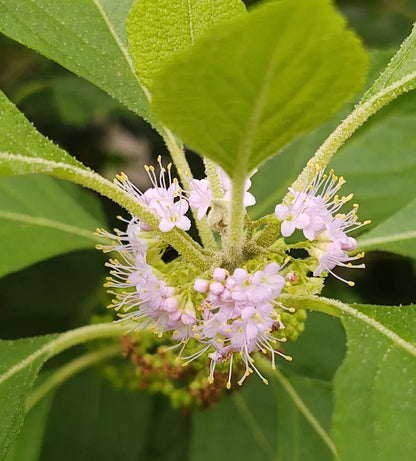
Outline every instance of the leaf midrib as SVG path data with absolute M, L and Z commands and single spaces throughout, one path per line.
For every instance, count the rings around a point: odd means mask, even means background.
M 116 32 L 113 25 L 109 19 L 101 3 L 97 0 L 91 0 L 95 5 L 98 11 L 101 15 L 104 21 L 107 26 L 110 33 L 111 34 L 120 50 L 129 66 L 130 69 L 136 80 L 138 84 L 143 90 L 145 97 L 150 105 L 150 101 L 149 94 L 146 88 L 141 84 L 139 79 L 134 69 L 133 62 L 128 51 L 122 42 L 121 38 L 119 36 Z
M 101 242 L 101 239 L 95 237 L 91 231 L 86 229 L 81 228 L 46 218 L 40 217 L 36 217 L 26 214 L 0 210 L 0 218 L 7 219 L 12 221 L 19 222 L 41 227 L 45 227 L 80 236 L 86 238 L 95 242 Z

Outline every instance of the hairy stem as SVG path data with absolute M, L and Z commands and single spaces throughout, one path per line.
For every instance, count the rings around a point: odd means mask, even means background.
M 120 337 L 125 331 L 125 327 L 118 324 L 104 323 L 82 327 L 62 334 L 34 352 L 0 375 L 0 384 L 4 382 L 8 379 L 27 367 L 31 366 L 35 361 L 42 357 L 45 361 L 65 350 L 80 344 L 97 339 Z
M 228 227 L 224 242 L 224 248 L 228 262 L 232 266 L 238 266 L 242 258 L 242 252 L 244 241 L 244 221 L 245 209 L 244 204 L 245 182 L 245 177 L 242 176 L 238 177 L 234 176 L 232 183 L 232 198 L 230 206 Z
M 211 187 L 212 195 L 213 199 L 222 199 L 224 194 L 219 177 L 215 163 L 208 159 L 204 157 L 204 163 L 206 175 Z
M 204 249 L 187 234 L 181 230 L 175 228 L 167 233 L 159 231 L 159 218 L 148 208 L 133 196 L 102 176 L 87 168 L 44 159 L 0 152 L 0 162 L 4 160 L 8 164 L 12 164 L 26 170 L 31 174 L 35 173 L 46 174 L 68 180 L 93 190 L 117 203 L 124 208 L 130 213 L 138 217 L 148 224 L 159 236 L 163 241 L 171 245 L 183 256 L 186 261 L 202 270 L 206 270 L 210 265 L 211 258 Z

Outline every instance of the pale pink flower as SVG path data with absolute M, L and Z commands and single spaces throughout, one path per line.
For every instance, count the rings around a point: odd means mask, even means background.
M 198 180 L 194 179 L 190 181 L 190 193 L 188 199 L 190 207 L 198 210 L 197 214 L 197 218 L 200 219 L 206 214 L 208 209 L 212 203 L 212 193 L 210 187 L 209 181 L 206 179 Z
M 176 227 L 185 231 L 189 230 L 191 226 L 191 221 L 185 215 L 188 210 L 189 206 L 187 200 L 182 199 L 172 204 L 167 204 L 164 202 L 159 202 L 157 200 L 154 204 L 155 210 L 161 218 L 159 225 L 159 229 L 163 232 L 167 232 L 171 231 L 175 227 Z

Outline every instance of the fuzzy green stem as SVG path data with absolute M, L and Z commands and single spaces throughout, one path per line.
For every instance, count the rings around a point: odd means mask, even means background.
M 396 82 L 367 100 L 358 104 L 354 110 L 335 130 L 325 141 L 308 162 L 307 165 L 292 185 L 293 190 L 301 190 L 304 185 L 314 171 L 323 169 L 326 167 L 333 156 L 345 142 L 364 122 L 379 110 L 404 92 L 412 89 L 411 82 L 416 78 L 416 73 L 413 73 Z M 289 191 L 282 202 L 287 203 L 291 198 L 292 194 Z
M 176 139 L 174 135 L 167 129 L 166 129 L 163 135 L 164 140 L 174 163 L 177 169 L 180 180 L 185 189 L 189 190 L 189 183 L 193 178 L 193 176 L 186 158 L 184 150 L 183 145 L 180 141 Z
M 31 366 L 36 360 L 43 357 L 45 361 L 65 350 L 80 344 L 97 339 L 120 337 L 125 331 L 125 327 L 118 324 L 113 324 L 105 323 L 82 327 L 62 334 L 34 352 L 30 355 L 9 369 L 4 373 L 0 375 L 0 384 L 27 367 Z
M 115 344 L 100 350 L 93 351 L 75 359 L 53 372 L 45 381 L 34 390 L 26 404 L 26 413 L 32 408 L 46 395 L 52 390 L 73 376 L 86 369 L 98 363 L 121 353 L 122 350 L 120 344 Z
M 189 183 L 193 178 L 193 176 L 186 158 L 182 143 L 174 137 L 174 136 L 166 127 L 163 135 L 164 139 L 173 161 L 177 169 L 180 180 L 184 188 L 189 191 L 190 189 Z M 191 210 L 193 214 L 200 238 L 204 247 L 211 250 L 217 250 L 217 246 L 212 232 L 208 225 L 206 218 L 199 220 L 198 221 L 197 214 L 194 210 Z
M 232 183 L 232 198 L 229 213 L 229 220 L 227 232 L 224 243 L 224 248 L 228 262 L 232 266 L 238 266 L 242 260 L 242 252 L 244 241 L 244 221 L 245 209 L 244 204 L 245 182 L 245 177 L 234 175 Z

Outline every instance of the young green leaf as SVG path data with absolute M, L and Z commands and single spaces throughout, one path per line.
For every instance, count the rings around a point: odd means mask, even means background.
M 385 70 L 366 93 L 360 103 L 364 103 L 368 102 L 372 99 L 381 98 L 392 92 L 394 93 L 394 98 L 407 91 L 416 88 L 416 24 L 411 33 L 403 43 L 398 51 L 394 56 Z
M 168 60 L 171 57 L 194 44 L 195 40 L 214 25 L 222 21 L 232 18 L 245 12 L 245 7 L 243 2 L 239 0 L 189 0 L 185 2 L 181 0 L 137 0 L 130 12 L 127 23 L 127 32 L 129 40 L 129 50 L 132 57 L 136 72 L 142 82 L 147 88 L 151 89 L 154 78 Z
M 88 209 L 97 207 L 97 199 L 85 191 L 78 190 L 81 196 L 72 194 L 75 186 L 44 176 L 26 176 L 24 177 L 0 177 L 0 238 L 8 243 L 3 249 L 0 264 L 0 277 L 28 266 L 34 263 L 56 255 L 75 250 L 94 248 L 97 239 L 93 235 L 93 230 L 106 224 L 101 212 L 99 217 L 94 216 Z
M 123 331 L 119 325 L 101 324 L 81 328 L 59 335 L 51 335 L 13 341 L 0 341 L 0 406 L 2 410 L 0 416 L 0 460 L 4 459 L 10 449 L 13 445 L 23 423 L 26 402 L 29 396 L 40 368 L 47 359 L 72 346 L 99 338 L 114 337 L 120 336 Z
M 76 0 L 69 2 L 53 2 L 46 0 L 10 2 L 9 0 L 0 0 L 0 31 L 11 38 L 37 51 L 60 64 L 76 74 L 90 81 L 117 99 L 130 109 L 149 121 L 153 121 L 147 97 L 135 73 L 127 48 L 127 40 L 124 28 L 128 12 L 133 0 Z
M 191 147 L 219 164 L 234 179 L 244 177 L 254 168 L 301 134 L 314 128 L 332 115 L 345 101 L 353 96 L 363 84 L 368 61 L 359 41 L 352 32 L 346 30 L 344 22 L 327 0 L 284 0 L 279 2 L 268 2 L 249 13 L 209 32 L 190 49 L 172 60 L 155 80 L 153 89 L 155 110 L 162 120 Z
M 369 250 L 374 249 L 388 251 L 400 254 L 409 257 L 416 258 L 416 198 L 403 208 L 375 228 L 358 239 L 359 248 Z

